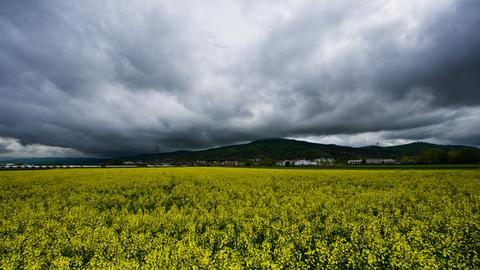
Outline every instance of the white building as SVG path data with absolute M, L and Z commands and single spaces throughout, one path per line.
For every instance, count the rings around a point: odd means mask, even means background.
M 325 165 L 329 165 L 334 163 L 334 159 L 332 158 L 327 158 L 321 157 L 323 158 L 317 158 L 313 160 L 302 159 L 294 160 L 285 160 L 277 162 L 276 163 L 277 166 L 312 166 Z
M 361 159 L 351 159 L 353 160 L 349 160 L 348 159 L 347 164 L 354 165 L 362 164 L 363 162 L 363 160 Z
M 318 164 L 314 161 L 307 160 L 301 159 L 303 160 L 295 160 L 293 164 L 296 166 L 309 166 L 316 165 Z
M 329 158 L 321 157 L 323 158 L 318 158 L 314 160 L 317 164 L 318 165 L 324 165 L 333 164 L 334 162 L 334 158 Z
M 396 162 L 395 160 L 390 158 L 388 159 L 375 159 L 369 158 L 371 159 L 366 159 L 366 164 L 395 164 Z

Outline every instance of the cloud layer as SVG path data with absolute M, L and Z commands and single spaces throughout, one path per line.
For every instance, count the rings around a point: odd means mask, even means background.
M 480 146 L 480 34 L 480 2 L 473 0 L 401 1 L 267 1 L 203 1 L 199 4 L 188 1 L 50 1 L 27 1 L 2 1 L 0 5 L 0 136 L 27 146 L 32 144 L 74 149 L 89 155 L 107 156 L 152 151 L 157 144 L 165 151 L 183 148 L 199 148 L 269 137 L 315 138 L 350 144 L 420 140 Z
M 81 157 L 84 155 L 82 153 L 76 150 L 68 148 L 60 147 L 47 146 L 38 144 L 29 144 L 27 145 L 23 144 L 16 139 L 0 137 L 0 160 L 5 160 L 17 158 L 40 157 Z

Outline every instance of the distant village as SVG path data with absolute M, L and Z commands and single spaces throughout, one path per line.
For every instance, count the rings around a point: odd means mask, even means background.
M 351 159 L 347 160 L 347 164 L 352 165 L 371 164 L 371 165 L 376 164 L 400 164 L 400 162 L 394 159 L 390 158 L 385 159 L 373 158 L 369 158 L 365 159 Z
M 246 161 L 234 160 L 215 160 L 211 161 L 199 160 L 191 162 L 185 162 L 184 165 L 197 166 L 334 166 L 335 162 L 334 158 L 318 158 L 310 160 L 306 159 L 294 159 L 279 161 L 275 161 L 268 159 L 254 158 L 256 159 L 250 159 Z
M 203 166 L 274 166 L 285 167 L 308 166 L 324 166 L 347 165 L 356 165 L 395 164 L 400 164 L 400 162 L 392 158 L 371 158 L 359 159 L 337 160 L 333 158 L 329 157 L 320 157 L 322 158 L 308 159 L 291 159 L 273 162 L 271 159 L 263 160 L 259 158 L 255 159 L 251 159 L 247 161 L 242 161 L 236 160 L 232 161 L 228 160 L 218 161 L 219 160 L 209 161 L 199 160 L 191 162 L 186 162 L 176 165 Z M 133 165 L 136 163 L 134 162 L 124 162 L 124 164 Z
M 156 162 L 128 161 L 123 161 L 112 164 L 86 165 L 37 165 L 27 164 L 5 163 L 0 163 L 0 169 L 48 169 L 87 168 L 126 168 L 149 167 L 183 166 L 223 166 L 228 167 L 261 166 L 293 167 L 312 166 L 323 166 L 348 165 L 361 165 L 400 164 L 400 162 L 391 158 L 375 158 L 353 159 L 338 161 L 330 157 L 319 157 L 321 158 L 309 159 L 291 159 L 279 161 L 266 161 L 259 158 L 247 160 L 248 161 L 230 160 L 201 160 L 181 162 L 172 163 L 162 162 L 164 163 Z

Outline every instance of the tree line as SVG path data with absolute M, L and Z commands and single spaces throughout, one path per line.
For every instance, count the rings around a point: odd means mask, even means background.
M 423 151 L 418 155 L 414 157 L 405 157 L 401 158 L 400 163 L 410 163 L 433 164 L 461 164 L 476 163 L 480 162 L 480 158 L 479 154 L 472 149 L 466 149 L 446 151 L 440 149 L 436 149 L 432 148 Z

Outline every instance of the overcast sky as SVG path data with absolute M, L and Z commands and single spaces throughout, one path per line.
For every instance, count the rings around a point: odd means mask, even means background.
M 182 149 L 197 149 L 272 137 L 298 138 L 318 142 L 350 145 L 395 144 L 420 140 L 439 143 L 480 145 L 480 0 L 395 0 L 282 1 L 268 0 L 246 1 L 183 1 L 123 0 L 100 1 L 13 0 L 0 2 L 0 157 L 31 156 L 110 156 L 153 151 L 156 144 L 163 151 Z

